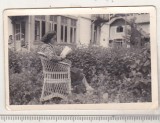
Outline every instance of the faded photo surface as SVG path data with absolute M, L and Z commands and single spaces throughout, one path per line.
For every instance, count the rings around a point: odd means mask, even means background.
M 152 81 L 152 74 L 151 43 L 151 29 L 150 20 L 151 16 L 150 12 L 140 12 L 127 13 L 121 12 L 101 14 L 61 14 L 21 15 L 15 15 L 7 16 L 8 31 L 7 36 L 8 64 L 8 101 L 9 105 L 37 105 L 82 104 L 102 104 L 151 103 L 153 98 Z

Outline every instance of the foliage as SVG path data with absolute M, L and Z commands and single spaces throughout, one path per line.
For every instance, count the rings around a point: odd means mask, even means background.
M 9 51 L 9 66 L 10 72 L 16 73 L 27 72 L 25 71 L 30 72 L 32 73 L 30 74 L 34 74 L 34 75 L 40 72 L 42 69 L 41 61 L 40 60 L 38 56 L 37 58 L 37 53 L 35 51 L 31 52 L 27 53 L 29 52 L 17 52 L 10 50 Z
M 12 104 L 17 105 L 21 105 L 28 104 L 30 101 L 35 99 L 39 101 L 40 96 L 42 87 L 42 80 L 43 80 L 41 75 L 43 74 L 40 73 L 36 75 L 37 76 L 30 74 L 32 73 L 26 72 L 24 72 L 19 74 L 17 73 L 10 75 L 9 79 L 10 81 L 9 86 L 10 102 L 11 106 Z
M 117 49 L 108 49 L 100 47 L 93 47 L 91 46 L 87 48 L 83 47 L 73 49 L 73 52 L 67 56 L 67 60 L 68 59 L 72 61 L 72 66 L 82 69 L 89 83 L 95 90 L 89 93 L 86 93 L 84 85 L 78 85 L 73 88 L 72 95 L 69 96 L 69 101 L 67 102 L 63 100 L 55 99 L 48 101 L 44 102 L 45 104 L 54 103 L 71 103 L 69 104 L 78 103 L 110 103 L 117 102 L 121 103 L 132 102 L 151 102 L 151 66 L 150 51 L 150 47 L 145 47 L 141 49 L 125 49 L 121 48 Z M 18 104 L 20 105 L 25 104 L 41 104 L 39 100 L 41 92 L 43 80 L 41 63 L 35 52 L 24 53 L 14 52 L 9 52 L 9 68 L 10 74 L 9 78 L 10 82 L 9 81 L 10 87 L 10 104 Z M 57 52 L 60 53 L 62 48 L 57 48 Z
M 42 77 L 42 67 L 41 62 L 35 51 L 31 52 L 17 52 L 10 50 L 9 51 L 9 81 L 10 99 L 10 104 L 16 104 L 20 105 L 30 103 L 28 102 L 36 97 L 40 97 L 42 82 L 43 78 Z
M 146 42 L 144 41 L 145 33 L 144 35 L 145 31 L 141 28 L 140 28 L 138 24 L 136 22 L 136 18 L 133 18 L 129 20 L 128 19 L 127 24 L 128 24 L 130 28 L 129 28 L 125 31 L 127 31 L 127 36 L 124 36 L 125 40 L 129 43 L 131 47 L 139 47 L 143 46 Z
M 91 47 L 92 48 L 77 49 L 69 56 L 67 57 L 72 61 L 72 65 L 83 69 L 85 74 L 87 78 L 94 88 L 100 88 L 104 86 L 106 88 L 104 92 L 111 93 L 112 88 L 115 92 L 109 95 L 111 95 L 114 93 L 114 97 L 118 95 L 119 95 L 118 99 L 122 99 L 121 95 L 124 95 L 125 100 L 119 101 L 122 102 L 127 102 L 127 100 L 131 98 L 131 94 L 133 99 L 129 101 L 134 101 L 134 102 L 139 100 L 142 101 L 151 101 L 151 74 L 151 69 L 150 48 L 148 47 L 141 49 L 122 49 L 113 49 L 109 50 L 101 48 Z M 128 96 L 130 98 L 125 98 Z M 144 97 L 141 95 L 145 95 Z

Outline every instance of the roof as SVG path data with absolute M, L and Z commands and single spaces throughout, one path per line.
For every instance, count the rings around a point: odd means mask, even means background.
M 109 24 L 111 24 L 117 20 L 124 20 L 125 22 L 125 18 L 123 17 L 114 17 L 116 18 L 112 18 L 108 23 Z
M 138 15 L 139 14 L 132 16 L 128 16 L 116 17 L 112 18 L 108 23 L 109 24 L 111 24 L 117 20 L 120 20 L 121 19 L 125 21 L 126 19 L 126 22 L 129 22 L 130 20 L 135 18 L 135 22 L 138 23 L 149 23 L 150 22 L 150 18 L 149 14 L 144 14 Z
M 138 23 L 149 23 L 150 22 L 150 18 L 149 14 L 139 14 L 141 15 L 138 14 L 134 16 L 127 16 L 128 21 L 129 20 L 135 18 L 136 18 L 135 22 Z

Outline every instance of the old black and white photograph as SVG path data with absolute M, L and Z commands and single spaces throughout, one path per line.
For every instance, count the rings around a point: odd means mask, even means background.
M 153 99 L 153 87 L 157 81 L 156 68 L 156 53 L 153 55 L 156 49 L 151 47 L 156 46 L 153 33 L 156 29 L 152 25 L 154 22 L 154 14 L 147 9 L 139 10 L 140 11 L 123 12 L 123 6 L 120 10 L 112 13 L 111 8 L 109 12 L 101 12 L 94 13 L 90 12 L 83 13 L 79 12 L 62 14 L 57 12 L 48 14 L 45 14 L 42 9 L 42 14 L 35 14 L 30 13 L 26 14 L 16 14 L 22 10 L 17 10 L 17 13 L 7 14 L 5 23 L 6 23 L 5 29 L 8 31 L 5 32 L 5 46 L 7 63 L 6 76 L 8 81 L 6 85 L 8 98 L 8 105 L 57 105 L 61 104 L 66 105 L 81 104 L 80 106 L 87 104 L 114 104 L 139 104 L 152 103 L 155 97 Z

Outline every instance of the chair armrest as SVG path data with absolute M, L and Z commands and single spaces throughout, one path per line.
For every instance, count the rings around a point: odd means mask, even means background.
M 58 62 L 58 63 L 69 66 L 70 68 L 71 66 L 71 65 L 65 62 Z
M 38 55 L 43 57 L 46 58 L 48 57 L 43 53 L 41 52 L 38 52 Z
M 60 64 L 66 65 L 70 67 L 72 66 L 68 63 L 61 61 L 57 62 Z M 40 52 L 38 52 L 39 55 L 45 58 L 47 58 L 47 57 L 44 53 Z

